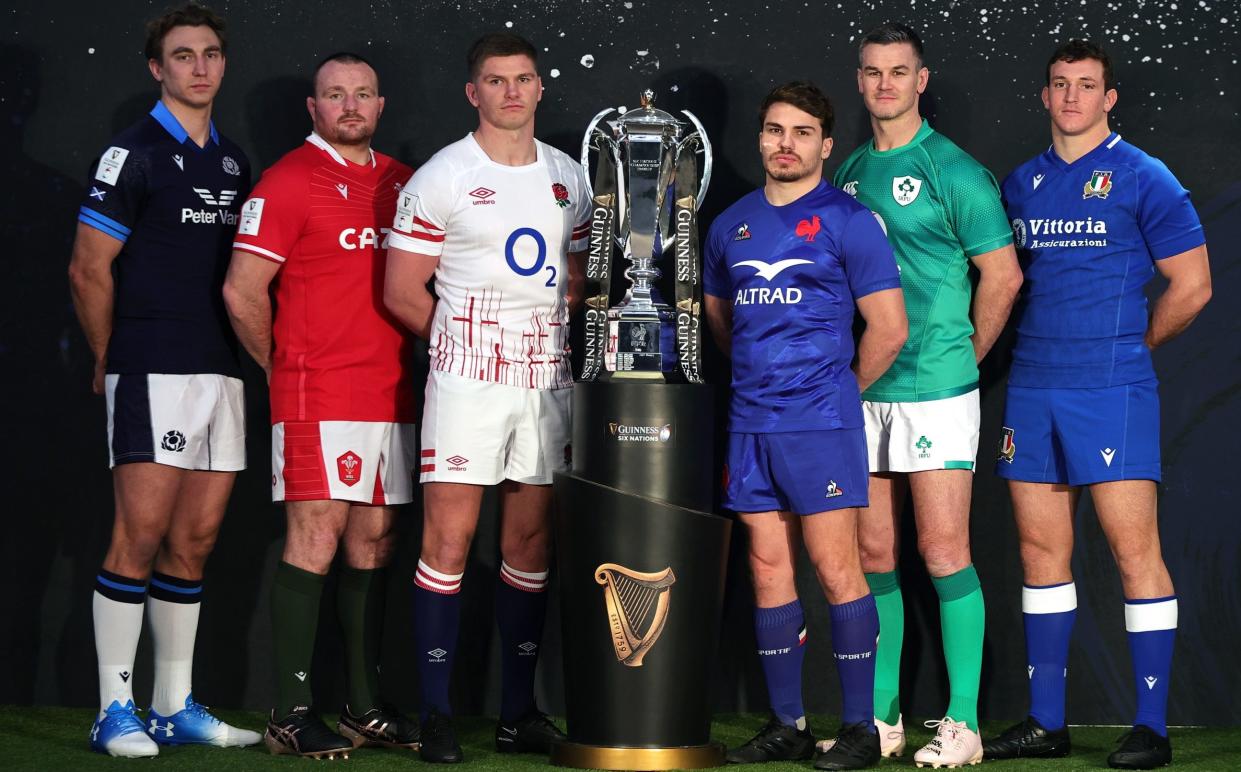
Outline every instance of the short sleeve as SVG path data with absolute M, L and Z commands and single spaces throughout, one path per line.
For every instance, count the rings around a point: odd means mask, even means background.
M 717 217 L 708 231 L 704 252 L 703 289 L 705 294 L 714 296 L 728 298 L 731 294 L 731 284 L 724 255 L 726 247 L 726 243 L 722 235 L 725 229 L 722 225 L 722 219 Z
M 79 211 L 79 221 L 123 242 L 127 240 L 135 223 L 140 216 L 147 194 L 148 182 L 143 158 L 129 148 L 121 146 L 112 146 L 107 149 L 95 163 L 85 199 Z
M 951 226 L 966 257 L 971 258 L 1012 244 L 1012 232 L 994 176 L 986 168 L 969 158 L 968 162 L 955 165 L 947 181 L 947 205 L 951 221 Z
M 1162 162 L 1151 158 L 1151 163 L 1139 172 L 1138 183 L 1139 187 L 1137 219 L 1142 236 L 1153 259 L 1160 260 L 1180 254 L 1205 243 L 1204 231 L 1190 199 L 1189 193 Z
M 842 234 L 843 264 L 852 296 L 856 299 L 882 290 L 900 287 L 899 272 L 893 252 L 876 214 L 864 209 L 854 213 L 847 222 Z
M 438 258 L 442 253 L 445 236 L 452 209 L 452 177 L 446 165 L 434 163 L 434 161 L 420 168 L 404 186 L 398 195 L 395 218 L 389 238 L 389 247 Z
M 242 206 L 233 246 L 235 250 L 245 251 L 281 264 L 286 262 L 303 233 L 307 214 L 308 179 L 301 175 L 286 172 L 274 166 L 264 174 Z

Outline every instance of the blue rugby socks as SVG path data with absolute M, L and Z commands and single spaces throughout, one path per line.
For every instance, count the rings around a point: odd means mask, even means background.
M 755 609 L 754 620 L 758 652 L 765 676 L 772 711 L 781 723 L 801 729 L 806 727 L 805 714 L 802 698 L 802 668 L 805 651 L 806 631 L 803 608 L 798 599 L 782 606 Z
M 452 664 L 458 638 L 460 614 L 460 591 L 463 574 L 448 574 L 436 571 L 420 559 L 417 567 L 413 597 L 413 605 L 416 653 L 423 697 L 422 716 L 425 720 L 432 708 L 444 715 L 451 715 L 449 688 Z
M 1166 714 L 1173 650 L 1178 620 L 1178 600 L 1174 595 L 1155 599 L 1127 599 L 1125 605 L 1125 615 L 1137 695 L 1137 711 L 1133 724 L 1147 726 L 1162 736 L 1167 736 Z
M 873 733 L 875 657 L 879 627 L 879 619 L 873 594 L 869 594 L 848 603 L 829 605 L 832 625 L 833 653 L 837 666 L 843 698 L 841 717 L 844 725 L 866 722 Z
M 1044 586 L 1023 586 L 1022 607 L 1027 653 L 1027 672 L 1030 682 L 1030 715 L 1048 730 L 1059 730 L 1065 725 L 1065 702 L 1067 669 L 1070 641 L 1076 617 L 1077 601 L 1075 583 L 1067 583 Z
M 534 699 L 535 672 L 546 614 L 548 571 L 530 572 L 516 570 L 502 561 L 496 588 L 496 615 L 502 646 L 502 682 L 500 719 L 508 724 L 517 720 L 536 707 Z

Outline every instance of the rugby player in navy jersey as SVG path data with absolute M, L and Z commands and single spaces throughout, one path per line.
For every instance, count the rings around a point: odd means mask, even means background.
M 728 479 L 724 501 L 746 527 L 755 600 L 756 638 L 774 717 L 755 737 L 726 756 L 732 764 L 809 759 L 816 749 L 801 700 L 801 670 L 806 639 L 804 615 L 794 584 L 795 556 L 803 540 L 831 608 L 833 648 L 843 695 L 842 725 L 833 744 L 815 760 L 815 768 L 832 770 L 865 768 L 879 761 L 880 745 L 873 721 L 874 655 L 879 622 L 875 604 L 861 569 L 857 541 L 857 508 L 867 506 L 868 463 L 860 394 L 890 366 L 906 340 L 907 324 L 896 261 L 875 214 L 822 179 L 822 165 L 832 149 L 833 110 L 826 96 L 812 83 L 794 82 L 775 87 L 760 106 L 759 148 L 766 175 L 765 186 L 746 195 L 713 221 L 706 241 L 704 290 L 708 323 L 719 346 L 732 357 L 732 394 L 729 419 Z M 855 353 L 852 332 L 855 307 L 867 323 Z
M 1211 297 L 1211 280 L 1203 231 L 1187 192 L 1164 164 L 1121 139 L 1109 126 L 1108 115 L 1118 100 L 1111 60 L 1099 45 L 1075 39 L 1057 49 L 1048 62 L 1042 98 L 1051 119 L 1052 146 L 1011 173 L 1001 187 L 1026 277 L 996 473 L 1010 482 L 1024 571 L 1022 598 L 1032 706 L 1027 718 L 983 746 L 986 758 L 1065 756 L 1071 750 L 1065 720 L 1065 688 L 1069 642 L 1076 611 L 1076 593 L 1070 566 L 1074 512 L 1082 486 L 1087 486 L 1120 573 L 1137 700 L 1133 726 L 1107 761 L 1116 768 L 1146 769 L 1171 763 L 1166 707 L 1177 618 L 1177 598 L 1161 553 L 1156 513 L 1156 484 L 1160 480 L 1159 401 L 1150 351 L 1184 331 Z M 1148 312 L 1144 287 L 1158 271 L 1169 283 Z
M 148 23 L 145 56 L 162 95 L 149 114 L 114 138 L 95 165 L 80 214 L 69 272 L 75 308 L 95 358 L 93 391 L 106 396 L 109 450 L 115 493 L 115 517 L 110 547 L 94 585 L 93 616 L 100 686 L 100 710 L 90 733 L 91 749 L 117 756 L 155 756 L 160 744 L 251 745 L 261 736 L 220 722 L 192 698 L 191 677 L 204 567 L 219 530 L 236 472 L 245 466 L 244 401 L 236 341 L 225 312 L 221 289 L 239 209 L 249 190 L 250 168 L 240 148 L 219 135 L 210 117 L 225 68 L 225 21 L 205 7 L 188 4 Z M 135 653 L 146 607 L 154 645 L 155 675 L 151 708 L 144 721 L 136 712 L 132 692 Z

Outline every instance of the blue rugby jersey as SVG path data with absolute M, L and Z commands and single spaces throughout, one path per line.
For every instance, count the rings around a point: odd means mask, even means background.
M 211 128 L 210 140 L 200 149 L 161 100 L 147 116 L 116 136 L 94 166 L 78 220 L 125 243 L 116 260 L 114 323 L 108 349 L 107 371 L 116 374 L 164 373 L 168 374 L 211 373 L 240 377 L 238 346 L 223 304 L 222 288 L 240 208 L 250 188 L 250 166 L 242 150 Z
M 1204 244 L 1203 230 L 1186 191 L 1164 164 L 1112 134 L 1092 151 L 1069 165 L 1051 148 L 1017 168 L 1001 185 L 1025 279 L 1017 311 L 1018 333 L 1009 385 L 1054 388 L 1091 388 L 1130 384 L 1155 377 L 1150 354 L 1143 340 L 1149 319 L 1144 287 L 1155 274 L 1154 261 L 1179 254 Z
M 856 298 L 901 285 L 894 255 L 874 214 L 846 194 L 824 181 L 797 201 L 779 207 L 768 203 L 762 188 L 749 193 L 716 218 L 709 229 L 705 248 L 704 292 L 732 303 L 732 392 L 729 427 L 733 432 L 768 433 L 862 427 L 863 421 L 856 379 L 850 368 L 854 353 L 852 330 Z

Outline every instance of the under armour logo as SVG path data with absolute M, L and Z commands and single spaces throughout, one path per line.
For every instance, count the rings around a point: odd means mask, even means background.
M 341 183 L 335 186 L 339 193 L 346 199 L 348 198 L 348 185 Z
M 102 202 L 105 198 L 106 192 L 101 190 L 94 186 L 92 186 L 89 196 Z
M 1148 676 L 1143 679 L 1148 687 L 1148 690 L 1153 690 L 1159 678 L 1152 676 Z
M 293 674 L 299 681 L 304 682 L 307 675 L 305 671 L 298 671 Z
M 118 674 L 121 678 L 123 682 L 127 683 L 130 676 L 130 671 L 120 671 Z
M 160 731 L 164 732 L 165 737 L 172 737 L 174 733 L 173 731 L 175 725 L 171 722 L 169 722 L 165 725 L 161 726 L 156 719 L 151 719 L 148 733 L 154 735 L 156 731 Z

